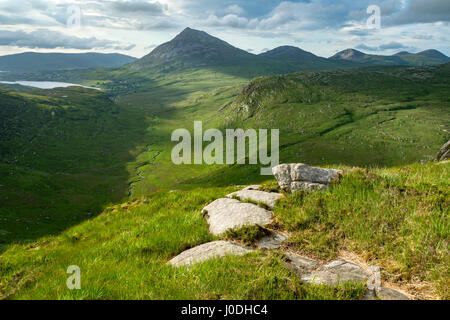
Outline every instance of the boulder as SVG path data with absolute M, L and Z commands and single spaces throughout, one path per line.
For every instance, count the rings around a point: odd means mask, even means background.
M 330 262 L 320 267 L 316 270 L 309 273 L 306 273 L 301 276 L 302 280 L 309 283 L 324 284 L 332 286 L 340 284 L 347 282 L 364 282 L 368 280 L 368 275 L 363 268 L 357 265 L 347 261 L 341 259 Z
M 180 266 L 187 266 L 196 263 L 202 262 L 214 258 L 223 257 L 227 255 L 235 255 L 239 256 L 244 255 L 253 251 L 253 250 L 225 241 L 216 241 L 200 245 L 183 252 L 169 261 L 168 263 L 173 266 L 179 267 Z
M 450 139 L 448 142 L 443 145 L 436 155 L 435 158 L 436 161 L 443 161 L 449 159 L 450 159 Z
M 319 190 L 327 188 L 329 183 L 340 178 L 342 174 L 341 170 L 317 168 L 315 167 L 311 167 L 305 164 L 298 163 L 296 164 L 282 164 L 275 167 L 272 170 L 281 188 L 293 192 L 300 190 L 310 191 L 313 190 Z
M 205 216 L 210 226 L 209 230 L 214 235 L 220 235 L 227 231 L 227 230 L 234 229 L 245 226 L 258 225 L 263 227 L 272 222 L 273 214 L 272 212 L 250 203 L 243 203 L 234 199 L 222 198 L 216 200 L 204 208 L 203 208 L 202 212 Z
M 269 207 L 272 208 L 274 207 L 277 200 L 283 197 L 283 195 L 278 193 L 272 193 L 261 191 L 249 189 L 245 189 L 240 191 L 239 191 L 231 193 L 232 194 L 227 195 L 227 198 L 237 198 L 242 201 L 249 200 L 250 200 L 263 203 Z

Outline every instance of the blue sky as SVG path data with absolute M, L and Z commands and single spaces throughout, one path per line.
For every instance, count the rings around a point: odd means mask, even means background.
M 203 30 L 242 49 L 257 53 L 283 45 L 293 45 L 321 56 L 330 56 L 338 51 L 348 48 L 356 48 L 367 53 L 390 54 L 400 51 L 414 52 L 434 48 L 450 56 L 450 0 L 345 0 L 341 1 L 321 0 L 260 0 L 254 1 L 232 0 L 150 0 L 0 0 L 0 55 L 28 51 L 51 52 L 118 52 L 140 57 L 148 53 L 156 46 L 171 39 L 186 27 Z M 367 29 L 367 8 L 371 5 L 378 5 L 381 11 L 381 29 Z M 66 22 L 77 22 L 77 9 L 80 13 L 80 25 Z

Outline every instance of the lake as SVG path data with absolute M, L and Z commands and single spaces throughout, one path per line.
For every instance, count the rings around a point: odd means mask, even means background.
M 38 88 L 41 89 L 65 88 L 73 86 L 76 86 L 91 89 L 97 90 L 101 90 L 100 88 L 84 86 L 79 84 L 68 83 L 62 82 L 40 81 L 16 81 L 12 82 L 6 81 L 0 81 L 0 84 L 4 84 L 19 85 Z

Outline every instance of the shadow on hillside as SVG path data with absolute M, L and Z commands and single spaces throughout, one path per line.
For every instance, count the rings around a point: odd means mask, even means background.
M 138 106 L 132 104 L 132 95 L 126 104 L 113 103 L 104 93 L 78 88 L 47 90 L 27 90 L 39 96 L 39 101 L 8 91 L 0 91 L 0 120 L 2 154 L 0 160 L 0 254 L 10 245 L 17 243 L 32 243 L 43 237 L 56 235 L 100 214 L 109 204 L 118 203 L 128 197 L 130 176 L 134 176 L 134 162 L 137 154 L 143 150 L 148 142 L 147 131 L 149 124 L 148 116 L 152 114 L 152 108 L 161 106 L 157 101 L 139 102 Z M 158 89 L 163 96 L 175 96 L 179 94 L 176 88 L 163 87 Z

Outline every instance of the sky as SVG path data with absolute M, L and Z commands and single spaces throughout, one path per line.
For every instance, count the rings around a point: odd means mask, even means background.
M 170 40 L 186 27 L 205 31 L 240 48 L 256 54 L 284 45 L 296 46 L 320 56 L 328 57 L 346 48 L 355 48 L 366 53 L 387 55 L 402 51 L 416 52 L 433 48 L 450 56 L 450 0 L 293 0 L 289 1 L 271 0 L 151 0 L 0 0 L 0 55 L 32 51 L 39 52 L 116 52 L 134 56 L 139 58 L 147 54 L 157 46 Z

